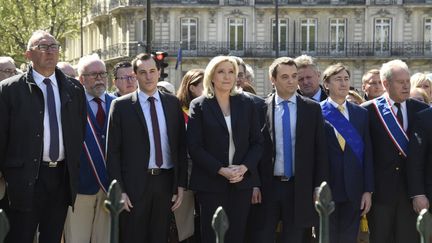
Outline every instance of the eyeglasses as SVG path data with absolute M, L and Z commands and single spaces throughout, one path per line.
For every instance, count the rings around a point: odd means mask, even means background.
M 15 69 L 3 69 L 5 70 L 0 70 L 0 72 L 5 73 L 11 75 L 16 75 L 17 73 Z
M 107 72 L 100 72 L 98 73 L 94 73 L 82 74 L 83 76 L 90 77 L 94 79 L 97 79 L 98 77 L 103 78 L 107 78 L 108 74 Z
M 50 50 L 55 51 L 59 51 L 61 47 L 59 44 L 53 43 L 55 44 L 40 44 L 36 46 L 33 47 L 33 51 L 34 49 L 38 49 L 39 51 L 46 52 Z
M 136 80 L 136 77 L 134 76 L 124 76 L 120 77 L 117 77 L 118 80 L 125 81 L 132 81 Z

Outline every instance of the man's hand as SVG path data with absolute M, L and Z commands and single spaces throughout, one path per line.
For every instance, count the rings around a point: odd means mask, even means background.
M 262 196 L 260 190 L 260 188 L 256 187 L 254 187 L 253 190 L 251 203 L 254 204 L 258 204 L 262 202 Z
M 173 195 L 172 199 L 173 205 L 171 208 L 172 212 L 173 211 L 180 207 L 181 204 L 183 199 L 184 190 L 186 190 L 182 187 L 178 187 L 178 190 L 177 194 Z
M 124 209 L 129 212 L 130 212 L 131 208 L 133 208 L 133 206 L 127 194 L 126 193 L 122 193 L 122 199 L 124 202 Z
M 371 197 L 371 193 L 369 192 L 364 192 L 361 199 L 361 203 L 360 208 L 362 211 L 361 216 L 366 215 L 370 210 L 372 204 Z
M 414 211 L 418 214 L 423 209 L 428 209 L 429 207 L 429 202 L 428 198 L 424 195 L 418 195 L 413 198 L 413 203 L 412 201 Z

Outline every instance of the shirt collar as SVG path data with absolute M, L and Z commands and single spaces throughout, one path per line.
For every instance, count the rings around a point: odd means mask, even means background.
M 95 97 L 86 92 L 85 93 L 86 97 L 88 102 L 92 101 L 92 100 L 97 97 Z M 101 99 L 104 104 L 105 102 L 105 91 L 99 98 Z
M 147 101 L 150 96 L 143 92 L 144 91 L 139 90 L 138 93 L 139 99 L 142 99 L 143 101 Z M 156 101 L 160 101 L 160 96 L 158 90 L 156 90 L 154 94 L 151 96 L 154 97 Z
M 316 92 L 312 98 L 313 100 L 314 98 L 314 100 L 319 102 L 321 98 L 321 88 L 319 88 L 317 92 Z
M 385 93 L 385 94 L 388 99 L 391 106 L 392 108 L 394 105 L 394 103 L 397 103 L 389 97 L 388 93 Z M 400 103 L 402 108 L 405 108 L 406 104 L 406 101 Z
M 336 108 L 338 108 L 339 104 L 337 103 L 329 97 L 328 98 L 328 102 L 334 106 Z M 345 100 L 342 105 L 343 106 L 346 111 L 347 109 L 346 100 Z
M 276 95 L 275 99 L 276 105 L 280 105 L 281 102 L 286 101 L 280 97 L 277 93 L 276 91 Z M 297 98 L 295 94 L 294 94 L 287 100 L 290 102 L 296 104 L 296 102 Z
M 40 86 L 44 79 L 49 78 L 51 81 L 52 85 L 57 87 L 57 81 L 55 76 L 55 72 L 53 72 L 53 74 L 51 76 L 47 77 L 44 76 L 39 73 L 34 69 L 32 69 L 33 73 L 32 73 L 35 83 L 39 86 Z

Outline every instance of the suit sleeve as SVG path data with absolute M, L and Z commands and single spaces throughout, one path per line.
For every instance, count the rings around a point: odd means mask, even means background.
M 177 100 L 177 122 L 179 123 L 178 146 L 179 146 L 178 151 L 179 174 L 178 177 L 178 186 L 180 186 L 186 188 L 187 186 L 188 173 L 187 152 L 187 147 L 185 142 L 186 140 L 186 135 L 184 123 L 184 119 L 183 112 L 181 108 L 180 104 Z
M 316 162 L 315 169 L 314 188 L 319 187 L 323 181 L 327 181 L 329 184 L 329 171 L 330 171 L 327 151 L 327 147 L 325 135 L 324 124 L 324 120 L 322 114 L 321 109 L 319 105 L 318 105 L 314 107 L 315 109 L 315 124 L 316 128 L 315 139 L 315 152 L 316 150 L 315 160 Z
M 192 102 L 190 108 L 190 117 L 188 121 L 187 136 L 187 141 L 188 145 L 189 153 L 193 161 L 194 166 L 198 166 L 202 168 L 212 175 L 217 175 L 220 168 L 223 167 L 222 163 L 218 161 L 210 154 L 204 149 L 204 134 L 205 124 L 203 124 L 202 109 L 202 103 Z
M 364 124 L 365 124 L 363 137 L 364 141 L 364 192 L 373 192 L 374 190 L 374 184 L 373 163 L 372 144 L 371 142 L 369 124 L 369 116 L 367 111 L 365 111 L 365 119 L 363 123 Z
M 120 115 L 120 110 L 118 109 L 118 105 L 117 100 L 114 100 L 111 105 L 109 116 L 107 138 L 107 170 L 110 182 L 115 179 L 120 183 L 120 185 L 124 191 L 124 183 L 121 172 L 121 152 L 122 132 Z
M 427 123 L 421 118 L 414 126 L 413 130 L 411 132 L 409 147 L 409 154 L 408 159 L 406 164 L 407 170 L 408 192 L 409 196 L 412 197 L 417 195 L 421 195 L 425 194 L 425 179 L 424 177 L 425 165 L 427 158 L 427 149 L 430 142 L 428 138 L 428 134 L 426 133 Z

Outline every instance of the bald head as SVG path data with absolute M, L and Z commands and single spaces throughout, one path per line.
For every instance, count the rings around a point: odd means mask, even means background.
M 75 78 L 77 76 L 76 73 L 75 69 L 72 66 L 72 65 L 67 62 L 59 62 L 57 65 L 57 67 L 66 75 Z

